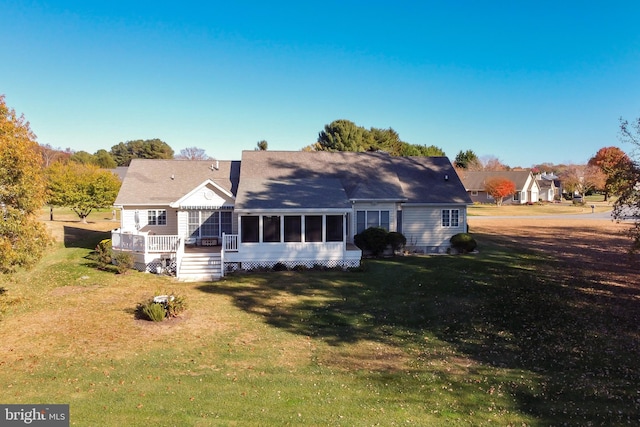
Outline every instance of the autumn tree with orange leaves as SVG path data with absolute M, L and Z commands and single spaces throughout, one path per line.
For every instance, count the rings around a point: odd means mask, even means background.
M 633 166 L 632 161 L 624 151 L 619 148 L 614 146 L 601 148 L 589 161 L 587 165 L 598 167 L 604 175 L 605 179 L 603 187 L 598 189 L 604 192 L 604 200 L 607 201 L 609 195 L 618 193 L 626 184 L 628 172 Z
M 502 206 L 504 198 L 513 195 L 516 191 L 515 183 L 507 178 L 505 177 L 498 176 L 486 180 L 485 185 L 485 190 L 489 195 L 493 197 L 497 205 Z

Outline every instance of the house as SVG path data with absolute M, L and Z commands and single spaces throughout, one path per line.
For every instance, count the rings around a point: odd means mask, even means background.
M 540 189 L 540 194 L 539 196 L 541 201 L 550 202 L 556 201 L 561 199 L 561 190 L 559 178 L 555 175 L 551 173 L 542 172 L 535 175 L 536 181 Z
M 227 271 L 271 267 L 279 263 L 291 268 L 297 266 L 358 267 L 363 253 L 353 243 L 354 236 L 369 227 L 379 227 L 404 233 L 411 250 L 426 253 L 446 252 L 451 235 L 466 231 L 466 208 L 471 202 L 447 157 L 393 157 L 383 153 L 323 152 L 244 151 L 240 161 L 132 160 L 115 203 L 121 211 L 121 227 L 112 232 L 113 251 L 127 251 L 134 255 L 137 269 L 144 271 L 172 270 L 180 280 L 211 280 L 223 276 Z
M 504 200 L 502 204 L 525 204 L 539 201 L 540 193 L 540 188 L 531 171 L 526 170 L 520 171 L 464 171 L 460 177 L 463 184 L 473 203 L 495 203 L 493 197 L 486 192 L 485 185 L 486 181 L 492 178 L 501 177 L 507 178 L 515 184 L 516 190 L 513 196 Z

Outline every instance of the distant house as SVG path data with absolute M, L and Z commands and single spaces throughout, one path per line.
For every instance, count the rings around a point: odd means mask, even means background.
M 465 171 L 461 173 L 461 180 L 467 192 L 473 203 L 495 203 L 493 197 L 488 194 L 486 190 L 486 183 L 490 178 L 503 177 L 510 180 L 515 184 L 516 190 L 512 196 L 504 199 L 503 204 L 524 204 L 539 201 L 540 193 L 540 188 L 531 171 L 524 170 L 522 171 Z
M 551 173 L 542 172 L 535 175 L 536 181 L 540 189 L 540 200 L 548 202 L 552 202 L 561 199 L 561 195 L 562 193 L 559 178 L 555 175 Z
M 213 280 L 232 270 L 271 267 L 279 263 L 291 268 L 297 266 L 355 267 L 361 263 L 362 251 L 353 244 L 355 235 L 372 226 L 404 233 L 411 250 L 427 253 L 447 251 L 451 235 L 466 231 L 466 208 L 471 202 L 447 157 L 393 157 L 383 153 L 244 151 L 241 161 L 132 160 L 115 203 L 121 211 L 121 227 L 111 233 L 114 251 L 127 251 L 134 254 L 137 268 L 142 271 L 172 270 L 180 280 Z

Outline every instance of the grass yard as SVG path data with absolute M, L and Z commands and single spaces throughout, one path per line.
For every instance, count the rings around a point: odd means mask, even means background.
M 484 220 L 473 226 L 481 249 L 479 254 L 460 256 L 403 257 L 365 262 L 364 272 L 279 272 L 234 275 L 215 283 L 176 283 L 169 277 L 138 273 L 122 275 L 97 269 L 89 254 L 114 223 L 98 215 L 96 221 L 85 226 L 66 218 L 49 224 L 61 239 L 34 270 L 0 278 L 0 403 L 70 403 L 72 425 L 172 426 L 247 425 L 467 425 L 472 426 L 637 425 L 640 420 L 640 350 L 637 272 L 626 263 L 622 250 L 606 244 L 621 245 L 610 229 L 566 223 L 554 229 L 546 223 L 541 225 L 552 236 L 564 230 L 559 246 L 534 234 L 523 237 L 522 228 L 499 230 L 505 221 Z M 185 316 L 158 324 L 134 319 L 135 304 L 153 295 L 171 290 L 186 296 L 189 306 Z
M 507 204 L 500 206 L 493 204 L 475 204 L 468 207 L 468 216 L 529 216 L 552 215 L 586 214 L 592 212 L 591 206 L 594 206 L 593 211 L 597 213 L 602 212 L 608 212 L 612 210 L 613 206 L 613 202 L 604 202 L 602 196 L 589 196 L 583 205 L 578 204 L 576 205 L 569 201 L 563 201 L 559 203 L 546 203 L 530 205 L 513 205 Z

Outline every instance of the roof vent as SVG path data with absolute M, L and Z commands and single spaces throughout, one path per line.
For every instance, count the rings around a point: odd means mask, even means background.
M 170 178 L 172 179 L 170 180 L 174 180 L 175 178 L 174 174 L 172 174 Z
M 449 175 L 447 174 L 444 175 L 444 180 L 447 181 L 449 180 Z
M 214 163 L 209 167 L 211 171 L 218 170 L 219 170 L 219 161 L 217 160 L 215 160 L 215 163 Z

